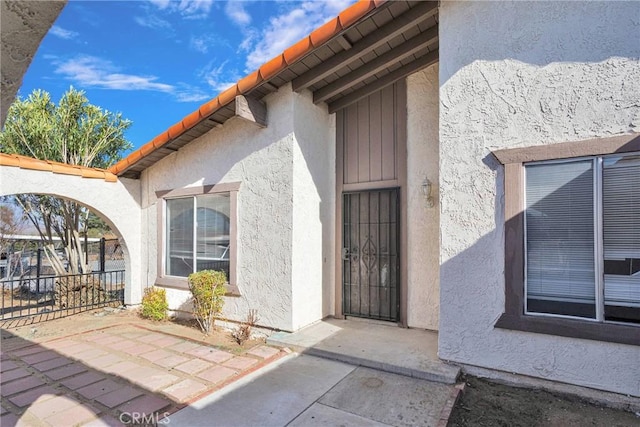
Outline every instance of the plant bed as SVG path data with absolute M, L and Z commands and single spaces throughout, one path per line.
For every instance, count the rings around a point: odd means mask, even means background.
M 468 376 L 464 378 L 466 385 L 464 393 L 457 401 L 448 423 L 448 427 L 488 426 L 531 427 L 535 426 L 566 427 L 601 426 L 605 427 L 622 426 L 640 426 L 640 417 L 631 412 L 609 408 L 594 404 L 576 396 L 560 394 L 544 390 L 513 387 L 474 377 Z

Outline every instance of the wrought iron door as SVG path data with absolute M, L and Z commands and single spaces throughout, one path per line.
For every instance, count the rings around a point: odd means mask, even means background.
M 342 244 L 343 280 L 343 311 L 345 315 L 393 321 L 397 321 L 399 314 L 399 241 L 400 237 L 399 216 L 399 189 L 388 189 L 343 194 L 343 240 Z

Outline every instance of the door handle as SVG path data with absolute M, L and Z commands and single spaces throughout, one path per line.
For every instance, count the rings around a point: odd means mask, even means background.
M 349 252 L 349 248 L 342 248 L 342 252 L 341 257 L 342 255 L 342 260 L 349 260 L 350 253 Z

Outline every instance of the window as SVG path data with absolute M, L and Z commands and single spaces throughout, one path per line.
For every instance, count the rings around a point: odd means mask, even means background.
M 235 285 L 235 236 L 236 222 L 235 211 L 238 183 L 224 184 L 211 186 L 156 192 L 161 201 L 158 214 L 159 220 L 158 276 L 157 284 L 178 287 L 186 287 L 188 274 L 208 269 L 225 271 L 229 282 L 229 290 L 233 293 L 237 292 Z
M 605 321 L 640 323 L 640 155 L 598 157 L 554 162 L 525 164 L 525 267 L 525 285 L 526 289 L 525 310 L 526 314 L 549 314 Z
M 607 138 L 495 151 L 494 155 L 504 167 L 505 310 L 494 326 L 500 328 L 636 345 L 640 342 L 640 135 L 633 134 Z
M 194 272 L 208 269 L 224 271 L 229 278 L 229 266 L 230 196 L 228 192 L 220 194 L 171 199 L 166 201 L 166 225 L 167 243 L 165 253 L 166 259 L 165 263 L 167 275 L 185 277 Z

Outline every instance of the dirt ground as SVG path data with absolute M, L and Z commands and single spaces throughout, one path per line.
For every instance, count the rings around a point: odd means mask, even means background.
M 182 337 L 208 344 L 220 349 L 238 354 L 260 344 L 264 344 L 264 340 L 253 340 L 247 341 L 241 346 L 236 343 L 231 336 L 229 331 L 216 328 L 210 335 L 204 335 L 197 326 L 195 321 L 176 320 L 157 322 L 140 317 L 136 310 L 124 310 L 112 307 L 106 307 L 52 320 L 33 323 L 27 319 L 16 319 L 12 321 L 0 322 L 0 326 L 4 332 L 2 338 L 2 347 L 6 349 L 11 347 L 12 343 L 10 338 L 14 336 L 38 343 L 64 336 L 68 336 L 121 324 L 134 324 L 141 327 Z
M 511 387 L 472 377 L 465 377 L 466 389 L 455 406 L 449 422 L 449 427 L 488 426 L 531 427 L 535 426 L 564 427 L 581 427 L 592 426 L 615 427 L 640 426 L 640 417 L 631 412 L 602 407 L 583 400 L 575 396 L 557 394 L 546 391 Z

